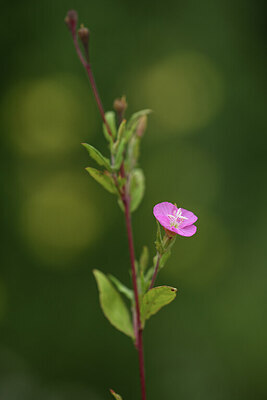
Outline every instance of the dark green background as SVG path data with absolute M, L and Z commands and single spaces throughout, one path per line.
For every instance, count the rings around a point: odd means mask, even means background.
M 178 238 L 172 257 L 157 282 L 179 287 L 177 300 L 146 324 L 145 339 L 148 399 L 213 400 L 266 400 L 266 193 L 266 34 L 264 1 L 197 0 L 181 1 L 122 1 L 117 0 L 79 1 L 42 1 L 24 0 L 2 4 L 1 9 L 1 233 L 0 309 L 0 400 L 102 400 L 110 398 L 107 389 L 112 386 L 127 400 L 139 400 L 139 389 L 136 352 L 129 340 L 110 326 L 100 311 L 96 287 L 91 271 L 94 267 L 113 274 L 129 283 L 129 262 L 123 217 L 113 198 L 87 176 L 84 168 L 91 163 L 80 143 L 87 141 L 107 154 L 99 116 L 84 72 L 76 56 L 64 19 L 67 9 L 74 7 L 79 11 L 80 20 L 91 28 L 91 54 L 94 71 L 105 108 L 111 109 L 114 97 L 127 94 L 129 113 L 148 107 L 155 111 L 149 119 L 149 128 L 144 138 L 141 161 L 147 178 L 146 196 L 133 221 L 137 254 L 146 243 L 152 254 L 156 227 L 151 208 L 158 202 L 170 201 L 195 212 L 199 217 L 197 234 L 191 238 Z

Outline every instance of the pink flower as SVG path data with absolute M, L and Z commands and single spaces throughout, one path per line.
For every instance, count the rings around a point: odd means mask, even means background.
M 167 202 L 163 202 L 156 205 L 153 210 L 153 213 L 155 217 L 163 227 L 167 231 L 184 236 L 190 237 L 190 236 L 194 235 L 197 229 L 195 225 L 193 225 L 198 219 L 192 212 L 182 208 L 177 208 L 177 206 L 171 203 Z

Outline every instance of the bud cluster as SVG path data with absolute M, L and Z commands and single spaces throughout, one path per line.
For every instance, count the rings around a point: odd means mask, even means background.
M 84 27 L 83 23 L 76 33 L 77 26 L 78 22 L 78 15 L 76 11 L 74 10 L 70 10 L 65 18 L 65 22 L 72 35 L 75 42 L 77 37 L 77 33 L 79 38 L 84 48 L 86 58 L 89 63 L 89 37 L 90 33 L 88 28 Z

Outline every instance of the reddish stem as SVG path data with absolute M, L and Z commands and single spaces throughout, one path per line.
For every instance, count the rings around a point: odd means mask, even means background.
M 139 364 L 140 380 L 141 386 L 142 400 L 146 400 L 145 376 L 144 365 L 144 361 L 143 344 L 141 320 L 140 313 L 140 309 L 138 292 L 136 271 L 135 264 L 135 259 L 133 237 L 131 220 L 130 207 L 130 200 L 126 193 L 123 199 L 124 204 L 125 208 L 125 217 L 127 233 L 131 265 L 132 277 L 132 282 L 134 291 L 135 301 L 135 307 L 137 327 L 136 347 L 137 347 L 139 358 Z
M 135 264 L 135 259 L 133 238 L 130 208 L 130 198 L 128 192 L 127 182 L 123 189 L 121 197 L 125 207 L 125 217 L 131 264 L 132 276 L 132 281 L 135 299 L 135 310 L 137 327 L 136 331 L 136 345 L 139 357 L 139 365 L 142 400 L 146 400 L 145 376 L 144 365 L 143 340 L 142 335 L 142 330 L 140 314 L 140 309 Z M 106 120 L 104 110 L 96 85 L 90 63 L 85 60 L 80 49 L 77 38 L 75 27 L 73 25 L 71 32 L 75 48 L 78 56 L 87 73 L 102 119 L 112 140 L 114 141 L 110 127 Z M 123 162 L 120 170 L 122 177 L 126 176 Z
M 96 84 L 92 70 L 90 62 L 85 60 L 80 49 L 77 38 L 76 31 L 72 28 L 71 32 L 75 48 L 78 56 L 87 73 L 93 92 L 99 111 L 103 121 L 107 129 L 108 133 L 114 141 L 112 133 L 109 125 L 106 120 L 105 115 L 104 109 L 97 89 Z

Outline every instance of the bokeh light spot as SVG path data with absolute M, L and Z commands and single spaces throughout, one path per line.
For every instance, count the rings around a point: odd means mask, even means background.
M 77 146 L 77 140 L 83 137 L 84 130 L 88 123 L 87 119 L 90 119 L 90 130 L 94 132 L 96 119 L 95 112 L 95 107 L 91 106 L 92 100 L 88 94 L 85 101 L 83 95 L 84 87 L 78 79 L 71 76 L 65 76 L 58 78 L 44 78 L 18 84 L 7 93 L 3 108 L 4 118 L 6 126 L 8 137 L 12 142 L 12 145 L 24 155 L 45 155 L 58 157 L 62 154 L 70 153 L 73 148 Z
M 219 111 L 223 102 L 223 84 L 221 75 L 218 69 L 211 59 L 204 54 L 195 52 L 188 52 L 183 54 L 175 54 L 153 66 L 143 73 L 137 84 L 135 83 L 134 95 L 136 104 L 140 103 L 140 92 L 144 100 L 143 100 L 146 105 L 155 111 L 155 122 L 166 128 L 166 132 L 175 133 L 186 133 L 206 126 L 210 121 Z
M 61 173 L 48 180 L 43 182 L 41 186 L 32 191 L 21 210 L 21 224 L 22 236 L 27 239 L 30 249 L 45 263 L 55 265 L 68 265 L 72 264 L 74 258 L 83 250 L 97 241 L 101 233 L 107 225 L 107 220 L 103 221 L 102 214 L 98 212 L 96 200 L 92 194 L 88 196 L 88 192 L 82 190 L 84 183 L 79 176 L 65 173 Z

